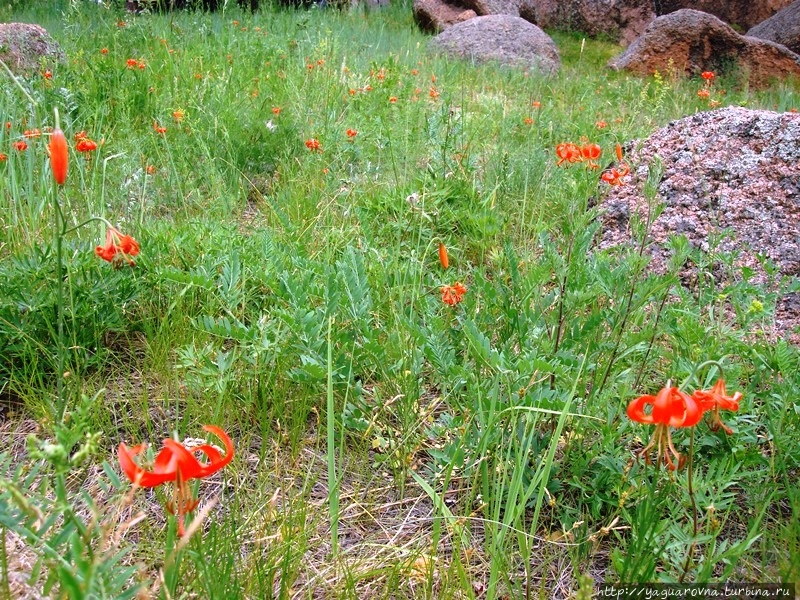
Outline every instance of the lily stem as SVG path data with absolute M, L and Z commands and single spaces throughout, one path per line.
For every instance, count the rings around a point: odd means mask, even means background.
M 688 463 L 687 482 L 687 488 L 692 505 L 693 515 L 693 533 L 692 542 L 688 550 L 682 573 L 678 583 L 683 583 L 689 569 L 695 548 L 698 531 L 698 514 L 695 496 L 693 486 L 693 452 L 695 428 L 691 427 Z

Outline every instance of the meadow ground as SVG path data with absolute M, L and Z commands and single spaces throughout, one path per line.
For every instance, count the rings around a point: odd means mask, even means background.
M 709 81 L 665 73 L 643 80 L 605 69 L 620 47 L 552 31 L 564 63 L 557 77 L 432 57 L 407 5 L 353 11 L 264 9 L 134 15 L 88 2 L 40 1 L 5 6 L 2 18 L 42 24 L 64 47 L 68 61 L 19 78 L 0 77 L 0 389 L 0 597 L 95 598 L 586 598 L 604 582 L 800 582 L 800 352 L 768 333 L 778 292 L 798 288 L 795 280 L 762 290 L 724 253 L 703 254 L 675 240 L 676 257 L 665 276 L 647 269 L 648 223 L 640 223 L 632 247 L 598 250 L 597 200 L 625 178 L 601 180 L 618 144 L 644 138 L 673 119 L 727 104 L 785 112 L 799 106 L 796 81 L 755 92 L 739 84 L 736 71 L 715 73 L 713 98 L 702 93 Z M 161 474 L 124 476 L 117 453 L 143 442 L 150 444 L 134 461 Z M 677 274 L 687 259 L 705 268 L 695 289 L 684 289 Z M 658 212 L 658 165 L 651 165 L 647 199 Z M 647 457 L 685 462 L 675 471 L 639 456 L 654 435 Z M 67 150 L 56 145 L 55 125 L 66 133 Z M 728 391 L 712 387 L 724 375 Z

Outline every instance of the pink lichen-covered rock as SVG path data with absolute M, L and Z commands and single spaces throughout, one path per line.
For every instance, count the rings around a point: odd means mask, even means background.
M 610 67 L 618 70 L 622 69 L 641 75 L 649 75 L 656 71 L 696 74 L 702 71 L 731 71 L 731 65 L 736 65 L 736 70 L 752 87 L 764 87 L 777 79 L 789 76 L 800 77 L 800 57 L 780 44 L 741 35 L 713 15 L 689 9 L 684 9 L 655 19 L 649 24 L 644 33 L 619 56 L 608 63 Z
M 639 36 L 657 15 L 653 0 L 523 0 L 519 8 L 519 16 L 544 29 L 552 29 L 578 31 L 590 36 L 604 35 L 626 46 Z
M 13 72 L 23 74 L 27 74 L 38 70 L 42 65 L 51 66 L 58 62 L 65 62 L 65 55 L 60 46 L 48 33 L 45 29 L 35 24 L 19 23 L 2 23 L 0 27 L 0 57 Z
M 663 203 L 663 211 L 652 224 L 647 252 L 652 256 L 651 270 L 665 272 L 669 257 L 667 242 L 672 235 L 684 234 L 692 247 L 707 251 L 716 243 L 715 252 L 736 253 L 736 265 L 752 269 L 754 283 L 769 285 L 770 279 L 760 257 L 765 257 L 777 267 L 779 275 L 800 277 L 800 114 L 752 110 L 731 107 L 697 114 L 671 123 L 643 141 L 630 144 L 631 151 L 625 158 L 632 168 L 629 180 L 624 186 L 610 188 L 600 203 L 603 225 L 599 246 L 605 248 L 632 242 L 631 217 L 634 212 L 644 219 L 648 209 L 643 190 L 649 167 L 660 160 L 664 173 L 658 186 L 658 201 Z M 774 324 L 778 333 L 789 334 L 800 325 L 800 296 L 791 294 L 778 301 Z M 800 342 L 799 329 L 793 341 Z

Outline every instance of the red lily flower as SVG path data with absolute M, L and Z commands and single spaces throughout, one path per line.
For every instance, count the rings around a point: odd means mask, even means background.
M 710 390 L 698 390 L 694 392 L 693 397 L 703 411 L 711 411 L 713 416 L 710 427 L 712 431 L 716 431 L 721 427 L 728 435 L 734 432 L 722 422 L 719 416 L 719 409 L 725 410 L 738 411 L 739 405 L 739 401 L 742 397 L 742 393 L 737 391 L 733 396 L 728 396 L 726 392 L 724 379 L 720 378 Z
M 162 450 L 156 456 L 152 471 L 148 471 L 137 465 L 134 459 L 143 451 L 146 445 L 142 444 L 129 448 L 122 442 L 118 449 L 118 458 L 121 469 L 132 483 L 140 487 L 154 487 L 172 481 L 176 482 L 174 498 L 167 505 L 168 511 L 178 516 L 178 532 L 181 537 L 184 533 L 184 516 L 194 510 L 198 503 L 187 483 L 190 479 L 202 479 L 215 473 L 231 462 L 234 455 L 234 446 L 228 435 L 219 427 L 207 425 L 202 428 L 223 440 L 225 448 L 225 456 L 208 443 L 190 449 L 172 439 L 164 439 Z M 204 454 L 208 461 L 202 462 L 196 458 L 196 454 Z
M 715 75 L 713 72 L 709 71 L 705 71 L 701 73 L 701 77 L 707 81 L 711 81 L 714 79 Z
M 627 415 L 631 420 L 646 424 L 656 424 L 656 429 L 651 440 L 645 448 L 638 453 L 639 457 L 644 455 L 647 463 L 650 464 L 649 452 L 653 447 L 657 447 L 657 464 L 664 462 L 671 470 L 680 469 L 683 465 L 685 458 L 675 449 L 671 437 L 670 427 L 691 427 L 697 424 L 702 417 L 703 411 L 694 398 L 675 387 L 666 386 L 655 396 L 645 395 L 635 399 L 627 406 Z M 647 406 L 651 407 L 649 414 L 644 411 Z M 676 460 L 677 465 L 672 461 L 673 456 Z
M 94 141 L 86 137 L 82 137 L 76 144 L 76 150 L 81 153 L 88 153 L 97 150 L 97 143 Z
M 132 237 L 122 233 L 112 226 L 108 226 L 106 233 L 106 242 L 104 246 L 96 246 L 95 251 L 97 256 L 109 262 L 113 262 L 118 254 L 132 266 L 134 266 L 134 262 L 130 257 L 136 256 L 140 250 L 138 242 Z
M 456 282 L 453 286 L 445 285 L 441 288 L 442 301 L 446 304 L 453 306 L 461 302 L 465 293 L 467 292 L 467 288 L 459 282 Z

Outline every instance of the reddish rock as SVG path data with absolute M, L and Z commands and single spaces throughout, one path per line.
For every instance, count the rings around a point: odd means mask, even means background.
M 477 17 L 450 27 L 431 40 L 430 45 L 431 49 L 454 57 L 463 58 L 480 63 L 495 62 L 505 65 L 534 69 L 545 74 L 555 74 L 560 66 L 560 58 L 557 47 L 550 37 L 538 27 L 519 17 L 507 15 L 490 15 Z
M 523 0 L 519 10 L 520 16 L 542 28 L 573 31 L 579 31 L 589 36 L 604 35 L 624 45 L 628 45 L 644 31 L 646 27 L 657 15 L 652 0 Z
M 443 0 L 414 0 L 413 5 L 413 14 L 415 21 L 422 31 L 433 33 L 438 33 L 457 23 L 462 22 L 477 16 L 477 14 L 474 10 L 448 3 Z
M 798 0 L 752 28 L 745 35 L 782 44 L 794 52 L 800 54 L 800 0 Z
M 800 77 L 800 57 L 781 45 L 751 37 L 742 36 L 713 15 L 689 9 L 683 9 L 656 19 L 648 25 L 644 33 L 619 56 L 609 62 L 609 66 L 618 70 L 623 69 L 645 76 L 656 72 L 682 72 L 688 74 L 697 74 L 703 71 L 730 72 L 731 65 L 735 65 L 737 73 L 742 75 L 752 87 L 764 87 L 776 79 L 791 75 Z
M 652 258 L 649 270 L 658 273 L 666 272 L 671 254 L 667 243 L 672 235 L 684 235 L 692 248 L 704 253 L 712 252 L 710 272 L 720 287 L 749 276 L 750 282 L 777 291 L 776 282 L 783 276 L 800 276 L 800 114 L 750 110 L 735 106 L 696 114 L 671 123 L 644 140 L 627 144 L 631 151 L 624 158 L 631 166 L 631 173 L 622 187 L 605 187 L 599 206 L 603 225 L 598 246 L 604 248 L 634 243 L 631 223 L 633 214 L 638 214 L 641 222 L 647 222 L 648 206 L 643 191 L 650 167 L 660 161 L 662 170 L 656 201 L 664 207 L 651 226 L 646 251 Z M 796 293 L 784 296 L 776 303 L 775 334 L 785 334 L 796 342 L 800 340 L 800 296 Z M 691 263 L 684 266 L 680 275 L 684 284 L 690 287 L 698 281 L 696 267 Z M 764 269 L 763 256 L 777 267 L 777 277 Z M 734 256 L 732 269 L 721 258 L 722 254 Z
M 59 44 L 49 35 L 45 29 L 37 25 L 21 23 L 0 24 L 0 58 L 13 72 L 21 74 L 28 74 L 42 68 L 42 60 L 45 66 L 51 66 L 58 62 L 65 62 L 65 55 Z
M 656 0 L 655 5 L 659 16 L 674 12 L 681 9 L 694 9 L 714 15 L 723 21 L 744 31 L 769 18 L 785 7 L 791 4 L 793 0 Z

